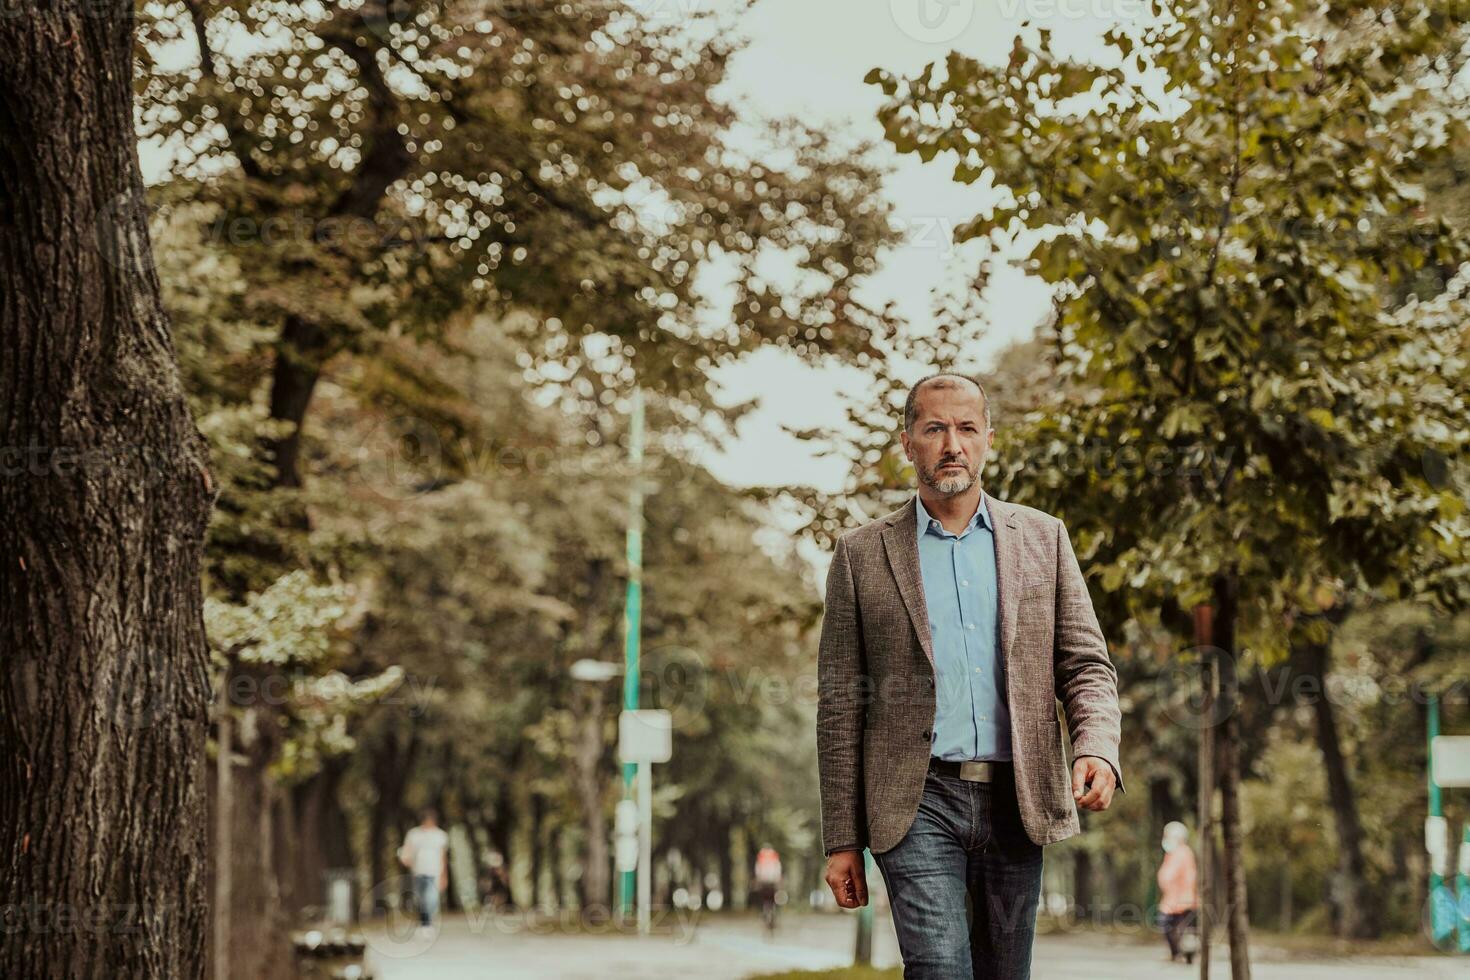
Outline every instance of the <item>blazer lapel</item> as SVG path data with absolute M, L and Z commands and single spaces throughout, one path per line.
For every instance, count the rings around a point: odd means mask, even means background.
M 1021 524 L 1007 504 L 997 500 L 982 490 L 995 530 L 1000 629 L 1000 654 L 1002 663 L 1009 665 L 1010 653 L 1016 635 L 1021 581 L 1020 561 L 1023 553 L 1023 532 Z
M 895 578 L 903 601 L 925 654 L 933 669 L 934 660 L 917 547 L 917 521 L 913 498 L 881 533 L 889 563 Z

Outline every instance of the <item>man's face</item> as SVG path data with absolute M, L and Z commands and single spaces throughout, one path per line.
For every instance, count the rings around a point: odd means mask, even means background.
M 962 381 L 946 387 L 937 387 L 931 383 L 921 388 L 916 397 L 915 421 L 911 431 L 903 432 L 901 438 L 907 458 L 914 463 L 920 483 L 941 495 L 948 496 L 964 493 L 975 484 L 993 442 L 994 431 L 986 426 L 981 393 L 975 386 Z

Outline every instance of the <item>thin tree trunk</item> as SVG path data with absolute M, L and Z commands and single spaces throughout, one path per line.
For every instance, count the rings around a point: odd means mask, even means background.
M 524 904 L 517 899 L 514 873 L 515 840 L 517 817 L 513 789 L 513 781 L 505 778 L 497 789 L 493 831 L 493 838 L 497 850 L 501 853 L 506 877 L 506 886 L 509 893 L 509 905 L 513 908 L 520 908 Z
M 231 816 L 234 811 L 233 786 L 233 744 L 231 715 L 221 698 L 217 729 L 216 790 L 212 803 L 212 825 L 214 829 L 211 854 L 217 858 L 209 862 L 213 875 L 213 902 L 212 935 L 208 976 L 223 980 L 224 972 L 218 964 L 229 962 L 229 941 L 230 897 L 232 889 L 230 860 L 219 860 L 218 856 L 232 854 L 233 844 Z
M 1214 802 L 1216 782 L 1216 766 L 1215 725 L 1211 722 L 1216 712 L 1218 660 L 1213 645 L 1214 638 L 1213 611 L 1209 606 L 1195 608 L 1195 640 L 1200 662 L 1200 680 L 1201 686 L 1198 767 L 1198 858 L 1199 908 L 1198 912 L 1199 966 L 1201 980 L 1209 980 L 1216 904 L 1214 884 L 1217 864 L 1214 859 Z
M 580 904 L 585 910 L 595 906 L 605 911 L 611 906 L 608 832 L 604 809 L 605 775 L 603 768 L 605 750 L 603 730 L 605 713 L 604 693 L 600 684 L 589 682 L 576 683 L 577 713 L 583 721 L 573 756 L 576 769 L 576 783 L 582 806 L 586 849 Z M 588 563 L 588 595 L 584 600 L 584 614 L 582 623 L 583 655 L 591 659 L 599 659 L 602 631 L 597 628 L 607 567 L 605 560 L 598 559 Z
M 210 690 L 201 609 L 201 554 L 213 490 L 206 447 L 187 410 L 154 266 L 133 125 L 133 18 L 131 2 L 58 0 L 11 9 L 0 20 L 0 380 L 0 581 L 0 894 L 20 911 L 0 945 L 0 977 L 197 977 L 203 973 L 209 920 L 206 887 L 206 747 Z M 84 937 L 53 925 L 60 913 L 90 924 Z
M 546 801 L 545 796 L 539 793 L 532 793 L 531 855 L 531 879 L 532 889 L 531 904 L 533 909 L 545 908 L 543 879 L 545 846 L 544 842 Z
M 1219 574 L 1214 583 L 1216 610 L 1214 623 L 1215 647 L 1219 649 L 1220 713 L 1224 718 L 1219 749 L 1221 801 L 1221 831 L 1224 850 L 1223 874 L 1227 893 L 1227 923 L 1233 980 L 1250 980 L 1249 931 L 1243 836 L 1241 830 L 1240 799 L 1239 719 L 1236 711 L 1238 694 L 1236 628 L 1238 609 L 1237 579 L 1233 570 Z
M 717 858 L 723 904 L 722 908 L 728 910 L 731 906 L 734 887 L 733 835 L 735 824 L 733 820 L 721 825 L 719 832 Z
M 551 868 L 553 880 L 553 894 L 554 908 L 566 908 L 571 899 L 568 893 L 566 873 L 567 864 L 564 853 L 565 839 L 565 824 L 557 822 L 551 836 L 550 847 Z
M 1338 864 L 1329 897 L 1334 913 L 1333 917 L 1339 937 L 1352 939 L 1376 938 L 1378 932 L 1378 920 L 1372 894 L 1367 887 L 1366 864 L 1363 854 L 1363 833 L 1359 817 L 1357 800 L 1343 752 L 1333 705 L 1327 696 L 1327 683 L 1330 666 L 1330 647 L 1324 643 L 1304 644 L 1304 672 L 1319 680 L 1314 707 L 1315 731 L 1327 781 L 1328 794 L 1337 832 Z
M 1073 904 L 1072 913 L 1073 921 L 1079 923 L 1086 921 L 1092 913 L 1094 899 L 1092 883 L 1092 855 L 1082 847 L 1073 851 Z

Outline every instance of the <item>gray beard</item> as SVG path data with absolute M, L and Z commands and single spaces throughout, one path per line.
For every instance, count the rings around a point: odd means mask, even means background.
M 941 494 L 948 496 L 965 492 L 972 486 L 976 478 L 976 474 L 967 471 L 964 475 L 937 477 L 932 472 L 924 476 L 923 482 L 932 489 Z

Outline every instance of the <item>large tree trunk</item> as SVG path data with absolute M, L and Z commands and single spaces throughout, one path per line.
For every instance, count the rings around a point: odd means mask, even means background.
M 1351 939 L 1375 938 L 1378 933 L 1378 918 L 1373 894 L 1368 890 L 1363 852 L 1363 835 L 1356 798 L 1341 745 L 1334 708 L 1326 693 L 1331 651 L 1326 643 L 1309 643 L 1303 647 L 1304 673 L 1319 679 L 1314 706 L 1316 736 L 1327 780 L 1328 793 L 1337 832 L 1338 865 L 1329 897 L 1333 912 L 1332 917 L 1338 936 Z
M 151 253 L 133 125 L 132 4 L 57 0 L 0 17 L 0 376 L 0 501 L 0 855 L 0 893 L 19 915 L 0 944 L 0 977 L 197 977 L 203 972 L 208 923 L 204 767 L 210 693 L 201 610 L 201 554 L 213 489 L 206 448 L 187 409 Z M 87 924 L 84 935 L 56 925 L 59 914 Z

